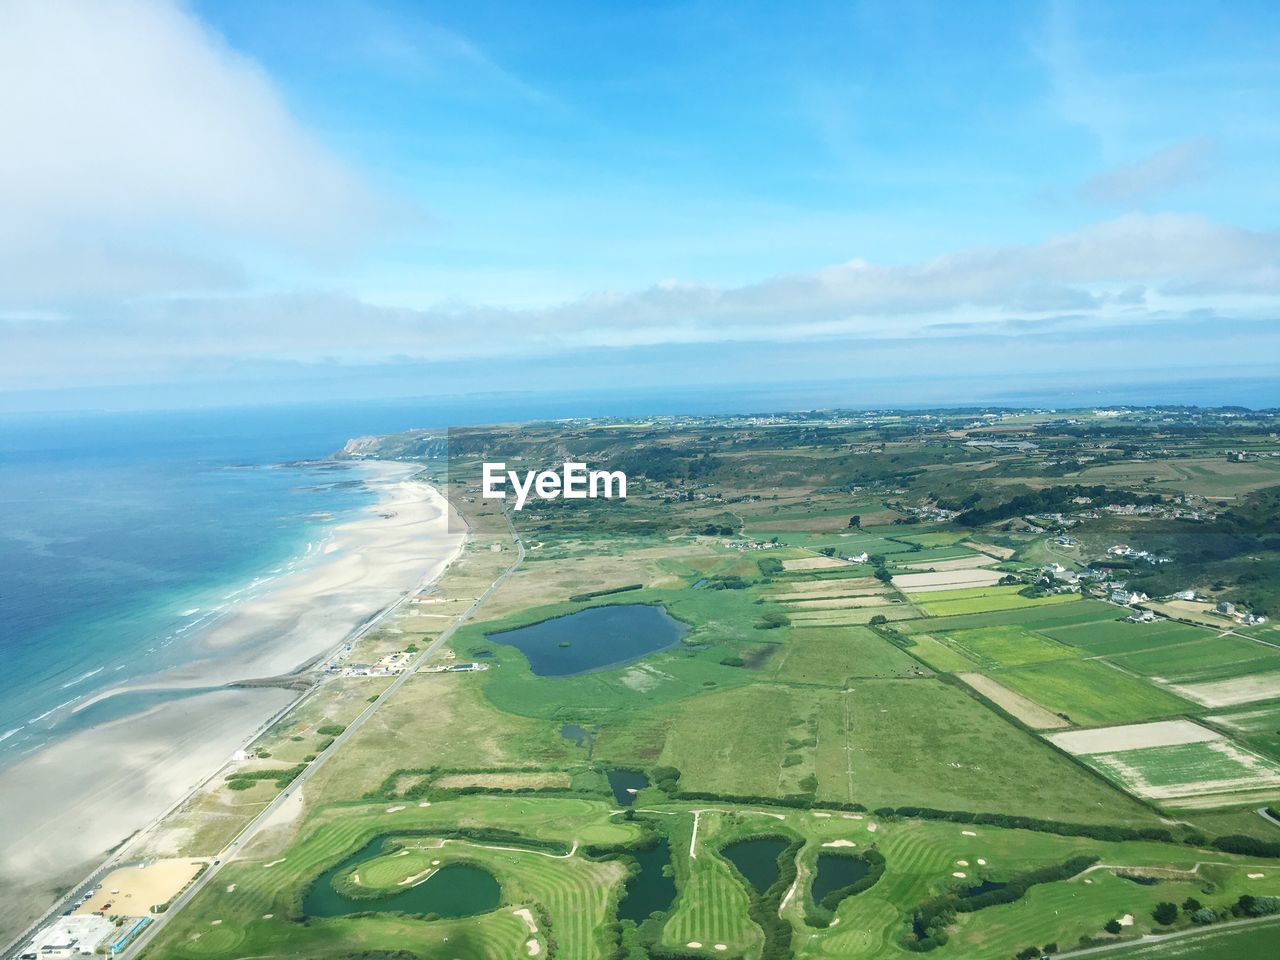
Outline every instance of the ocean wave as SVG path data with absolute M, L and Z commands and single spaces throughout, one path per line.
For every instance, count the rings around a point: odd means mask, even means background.
M 105 668 L 101 667 L 87 672 L 65 683 L 61 684 L 61 689 L 65 689 L 82 682 L 102 672 Z
M 24 725 L 11 729 L 0 735 L 0 743 L 8 739 L 17 733 L 24 729 L 25 725 Z

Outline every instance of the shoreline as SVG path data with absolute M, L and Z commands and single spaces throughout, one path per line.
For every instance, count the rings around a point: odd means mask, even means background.
M 320 551 L 278 578 L 272 588 L 246 600 L 200 634 L 198 659 L 96 694 L 75 708 L 77 712 L 121 694 L 164 691 L 187 694 L 134 713 L 87 727 L 36 750 L 0 772 L 0 803 L 9 814 L 0 830 L 0 940 L 7 940 L 41 915 L 67 885 L 76 883 L 107 858 L 114 859 L 223 768 L 234 753 L 295 707 L 308 693 L 271 687 L 240 688 L 228 684 L 296 674 L 373 627 L 413 593 L 438 578 L 459 555 L 467 535 L 449 530 L 450 506 L 440 490 L 414 479 L 421 466 L 370 460 L 366 480 L 379 496 L 355 518 L 337 526 Z

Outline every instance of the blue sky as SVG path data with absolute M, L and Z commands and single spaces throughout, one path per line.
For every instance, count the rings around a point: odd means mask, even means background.
M 113 0 L 0 0 L 0 118 L 18 149 L 0 160 L 0 311 L 0 407 L 81 404 L 203 403 L 668 384 L 847 381 L 860 397 L 885 380 L 930 381 L 932 394 L 969 401 L 977 377 L 1017 391 L 1024 380 L 1273 376 L 1279 351 L 1280 211 L 1280 12 L 1274 4 L 1129 3 L 551 4 Z

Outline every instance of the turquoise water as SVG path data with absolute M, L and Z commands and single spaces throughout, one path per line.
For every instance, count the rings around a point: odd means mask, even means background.
M 327 456 L 360 430 L 340 418 L 307 425 L 291 414 L 225 411 L 212 415 L 0 419 L 0 711 L 0 766 L 58 736 L 140 710 L 174 694 L 130 694 L 74 713 L 75 706 L 108 686 L 191 661 L 201 629 L 319 549 L 332 527 L 374 501 L 374 494 L 360 482 L 366 471 L 356 465 L 291 463 L 302 458 Z
M 672 617 L 661 607 L 645 604 L 619 604 L 590 608 L 520 628 L 488 635 L 494 642 L 512 645 L 524 654 L 535 674 L 542 676 L 569 676 L 616 666 L 678 643 L 689 627 Z

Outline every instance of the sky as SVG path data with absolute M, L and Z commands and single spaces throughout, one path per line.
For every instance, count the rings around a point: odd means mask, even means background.
M 743 388 L 824 383 L 824 397 L 958 403 L 1050 384 L 1098 387 L 1186 380 L 1232 383 L 1279 380 L 1280 336 L 1280 6 L 1270 3 L 462 3 L 355 0 L 0 0 L 0 410 L 151 407 L 493 393 Z

